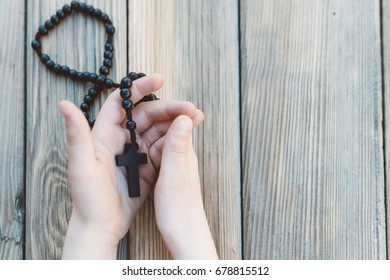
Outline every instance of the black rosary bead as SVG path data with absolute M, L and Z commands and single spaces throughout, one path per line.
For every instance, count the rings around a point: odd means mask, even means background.
M 32 48 L 35 50 L 37 50 L 41 48 L 40 42 L 37 40 L 33 40 L 31 44 Z
M 91 73 L 87 71 L 83 73 L 84 77 L 84 81 L 89 82 L 91 78 Z
M 106 31 L 108 34 L 112 34 L 111 35 L 115 33 L 115 29 L 113 25 L 107 25 L 106 27 Z
M 65 15 L 69 15 L 71 13 L 72 9 L 72 7 L 70 5 L 66 4 L 65 4 L 62 9 Z
M 93 98 L 97 97 L 98 91 L 94 88 L 90 88 L 88 92 L 88 95 L 92 97 Z
M 133 104 L 131 100 L 129 99 L 124 99 L 122 102 L 122 106 L 125 110 L 128 109 L 132 110 L 133 108 Z
M 95 124 L 95 120 L 91 121 L 88 121 L 90 127 L 93 128 L 94 124 Z
M 113 45 L 110 43 L 106 43 L 105 46 L 105 50 L 107 51 L 111 51 L 112 53 L 113 49 Z
M 126 76 L 128 77 L 133 81 L 137 79 L 138 75 L 136 72 L 131 72 Z
M 93 97 L 89 95 L 86 95 L 84 98 L 84 102 L 88 104 L 89 106 L 93 101 Z
M 110 59 L 104 59 L 103 64 L 105 66 L 109 68 L 113 67 L 112 66 L 112 60 Z
M 93 83 L 95 83 L 97 79 L 98 76 L 96 75 L 98 74 L 92 73 L 90 75 L 90 81 Z
M 47 28 L 43 25 L 42 24 L 39 28 L 39 33 L 42 35 L 46 35 L 48 32 Z
M 98 8 L 94 9 L 94 12 L 93 13 L 95 17 L 99 18 L 102 13 L 103 12 L 99 9 Z
M 105 83 L 106 77 L 103 75 L 99 75 L 97 79 L 98 86 L 99 85 L 103 87 Z
M 86 8 L 87 13 L 89 14 L 93 14 L 94 12 L 94 7 L 91 5 L 87 5 Z
M 83 102 L 80 106 L 80 108 L 83 112 L 87 112 L 89 109 L 89 105 L 88 104 L 84 102 L 84 104 Z
M 84 116 L 85 116 L 88 121 L 89 117 L 89 116 L 88 112 L 82 112 Z
M 41 37 L 41 35 L 38 31 L 35 35 L 35 40 L 38 40 L 39 41 Z
M 51 20 L 49 19 L 47 20 L 46 20 L 45 24 L 44 24 L 47 29 L 49 29 L 53 28 L 53 24 Z
M 54 24 L 59 24 L 60 21 L 58 17 L 56 16 L 58 15 L 52 15 L 51 18 L 51 22 Z
M 50 59 L 45 62 L 45 66 L 49 69 L 50 69 L 54 66 L 54 62 Z
M 137 78 L 141 78 L 146 76 L 146 74 L 144 73 L 138 73 Z
M 65 65 L 61 67 L 61 73 L 66 76 L 68 75 L 70 70 L 68 66 Z
M 53 71 L 58 74 L 59 73 L 61 72 L 61 66 L 59 64 L 55 63 L 54 63 L 53 67 Z
M 79 81 L 84 81 L 84 76 L 83 72 L 77 72 L 76 79 Z
M 131 87 L 132 83 L 131 79 L 130 79 L 127 77 L 126 77 L 122 79 L 121 82 L 121 87 L 123 88 L 127 88 Z
M 108 75 L 109 73 L 109 69 L 105 66 L 101 66 L 99 70 L 99 73 L 102 75 Z
M 44 63 L 50 59 L 50 57 L 46 54 L 41 54 L 40 57 L 41 62 Z
M 86 4 L 84 3 L 79 3 L 79 11 L 84 12 L 86 11 Z
M 109 19 L 108 15 L 106 13 L 102 13 L 99 15 L 99 19 L 104 22 L 106 23 Z
M 77 75 L 77 71 L 73 69 L 71 69 L 68 74 L 69 77 L 73 79 L 75 79 Z
M 57 10 L 56 14 L 59 19 L 64 19 L 65 17 L 65 12 L 63 10 L 59 9 L 60 10 Z
M 131 98 L 132 93 L 131 93 L 130 89 L 126 88 L 122 88 L 120 91 L 120 94 L 123 99 L 127 99 Z
M 149 94 L 149 101 L 153 101 L 158 100 L 158 99 L 155 94 Z
M 79 2 L 77 1 L 72 1 L 71 4 L 71 6 L 74 11 L 77 11 L 79 8 Z
M 113 55 L 111 51 L 105 51 L 104 54 L 104 58 L 107 59 L 112 59 Z
M 136 123 L 132 120 L 130 120 L 126 122 L 126 128 L 129 130 L 135 130 L 136 128 Z
M 114 86 L 114 82 L 110 79 L 106 79 L 105 83 L 105 87 L 108 89 L 110 89 Z

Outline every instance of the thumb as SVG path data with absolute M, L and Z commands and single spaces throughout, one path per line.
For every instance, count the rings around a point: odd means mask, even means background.
M 68 145 L 68 150 L 69 166 L 76 169 L 81 167 L 80 164 L 85 163 L 87 159 L 94 158 L 94 148 L 90 128 L 87 121 L 85 117 L 82 113 L 71 101 L 64 100 L 59 103 L 59 109 L 65 121 L 67 141 Z
M 192 120 L 188 117 L 183 115 L 178 117 L 177 117 L 171 125 L 165 137 L 162 155 L 160 171 L 160 175 L 161 175 L 168 179 L 178 178 L 176 177 L 181 175 L 179 171 L 186 167 L 187 163 L 187 155 L 190 150 L 191 144 L 191 137 L 193 125 Z

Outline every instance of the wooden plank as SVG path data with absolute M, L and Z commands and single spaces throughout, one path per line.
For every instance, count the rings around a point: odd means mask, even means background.
M 83 83 L 78 83 L 50 73 L 41 63 L 34 52 L 30 48 L 27 53 L 27 75 L 28 79 L 27 90 L 28 98 L 27 117 L 27 137 L 28 141 L 27 154 L 28 161 L 27 166 L 26 256 L 29 259 L 57 259 L 61 257 L 63 243 L 71 213 L 71 202 L 66 170 L 67 158 L 64 124 L 56 106 L 61 99 L 69 99 L 79 105 L 90 86 Z M 54 61 L 82 71 L 98 72 L 103 60 L 103 54 L 106 37 L 104 26 L 96 20 L 79 14 L 72 14 L 42 40 L 43 51 L 51 56 Z M 115 79 L 126 74 L 126 0 L 107 1 L 100 0 L 86 1 L 109 14 L 116 28 L 114 39 L 114 66 L 110 75 Z M 32 40 L 39 26 L 67 2 L 63 0 L 59 1 L 42 0 L 38 1 L 28 1 L 28 40 Z M 97 102 L 95 109 L 99 109 L 101 102 Z M 106 94 L 99 99 L 105 100 Z
M 241 2 L 242 105 L 244 216 L 244 259 L 384 259 L 386 255 L 382 131 L 381 65 L 379 20 L 380 16 L 379 1 L 360 0 L 330 1 L 267 1 L 245 0 Z
M 390 252 L 390 227 L 389 229 L 390 221 L 390 141 L 390 74 L 390 53 L 389 49 L 390 43 L 390 0 L 381 0 L 381 10 L 382 44 L 382 67 L 383 78 L 384 108 L 384 128 L 385 144 L 384 142 L 385 150 L 385 167 L 386 189 L 386 201 L 387 233 L 387 253 L 388 259 Z
M 209 1 L 171 0 L 167 1 L 150 0 L 146 1 L 129 1 L 129 69 L 149 73 L 160 72 L 165 78 L 165 85 L 158 95 L 163 99 L 190 100 L 204 111 L 206 120 L 195 135 L 194 142 L 199 159 L 205 209 L 211 229 L 220 257 L 224 259 L 236 259 L 241 257 L 240 179 L 239 140 L 239 83 L 238 50 L 238 18 L 237 1 Z M 163 244 L 154 221 L 154 211 L 150 200 L 141 210 L 132 227 L 130 235 L 130 258 L 139 259 L 165 259 L 170 257 Z
M 1 98 L 0 107 L 0 117 L 2 124 L 0 144 L 0 259 L 23 259 L 24 233 L 24 158 L 24 128 L 25 112 L 24 108 L 25 104 L 24 92 L 25 88 L 25 71 L 24 66 L 25 56 L 24 52 L 25 44 L 25 26 L 24 22 L 25 4 L 22 0 L 3 2 L 0 11 L 0 34 L 4 34 L 6 39 L 2 43 L 0 47 L 0 59 L 1 63 L 0 72 L 1 79 L 0 88 L 0 94 Z

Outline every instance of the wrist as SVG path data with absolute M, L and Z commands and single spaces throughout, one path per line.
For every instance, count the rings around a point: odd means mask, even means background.
M 117 249 L 119 241 L 119 238 L 109 233 L 103 228 L 103 229 L 96 225 L 88 223 L 79 218 L 77 214 L 73 211 L 69 224 L 68 230 L 67 232 L 63 249 L 62 259 L 117 259 Z

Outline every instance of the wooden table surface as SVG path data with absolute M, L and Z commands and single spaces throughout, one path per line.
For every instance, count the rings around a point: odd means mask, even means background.
M 199 160 L 205 210 L 220 257 L 226 259 L 384 259 L 388 257 L 390 187 L 386 179 L 390 171 L 390 149 L 386 149 L 390 136 L 390 0 L 163 0 L 112 0 L 90 0 L 86 2 L 110 14 L 116 28 L 114 39 L 114 66 L 110 76 L 116 81 L 131 71 L 164 74 L 165 86 L 157 93 L 161 99 L 190 100 L 203 110 L 206 118 L 204 123 L 195 133 L 194 142 Z M 64 125 L 56 104 L 64 98 L 80 104 L 89 86 L 53 74 L 46 70 L 29 46 L 38 27 L 68 1 L 32 0 L 0 1 L 0 31 L 2 42 L 0 46 L 0 116 L 1 126 L 0 149 L 0 259 L 59 259 L 72 207 L 67 177 L 67 158 Z M 102 63 L 105 35 L 103 26 L 90 18 L 76 14 L 68 18 L 42 40 L 43 50 L 57 62 L 79 70 L 96 72 Z M 163 244 L 155 223 L 153 206 L 150 200 L 142 209 L 131 227 L 129 238 L 120 243 L 119 258 L 142 259 L 169 259 L 170 255 Z M 108 91 L 100 99 L 93 112 L 97 112 L 107 96 Z

